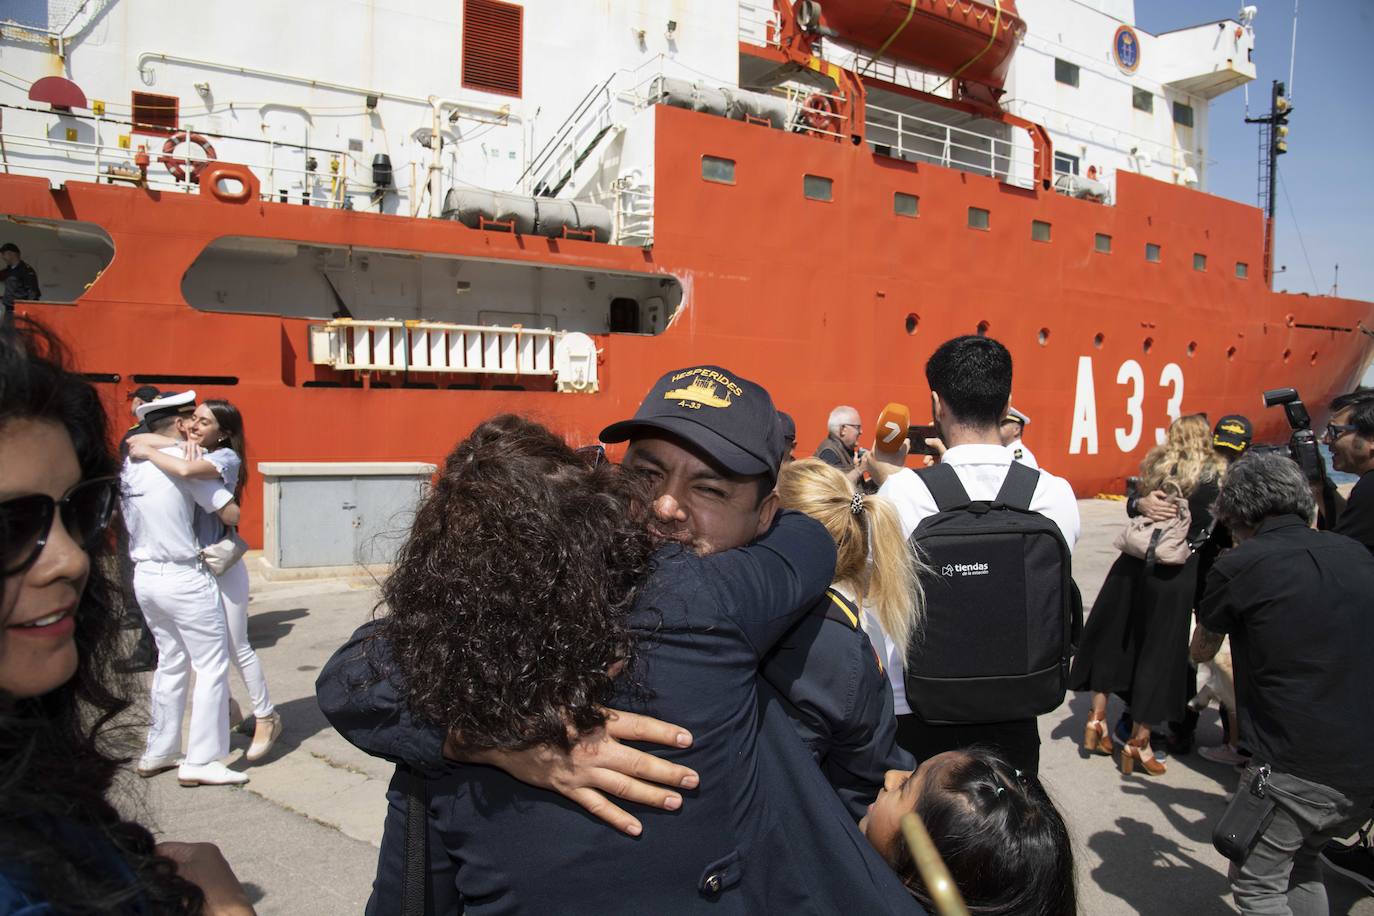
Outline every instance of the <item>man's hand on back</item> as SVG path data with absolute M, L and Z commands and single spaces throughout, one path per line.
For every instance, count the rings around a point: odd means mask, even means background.
M 1139 513 L 1157 523 L 1167 522 L 1178 516 L 1178 506 L 1172 501 L 1166 493 L 1160 490 L 1156 490 L 1144 496 L 1139 497 L 1136 502 L 1136 508 Z
M 685 729 L 647 716 L 607 709 L 607 726 L 577 738 L 571 753 L 546 744 L 521 751 L 464 749 L 456 736 L 450 735 L 444 746 L 444 755 L 454 761 L 490 765 L 527 784 L 557 792 L 622 832 L 638 837 L 643 824 L 608 799 L 607 795 L 671 811 L 682 807 L 682 795 L 666 787 L 693 789 L 699 785 L 698 773 L 621 743 L 635 741 L 687 748 L 693 739 Z

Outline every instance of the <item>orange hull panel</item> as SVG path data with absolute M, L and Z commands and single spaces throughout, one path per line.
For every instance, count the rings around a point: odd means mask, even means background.
M 663 370 L 695 362 L 715 362 L 762 382 L 797 420 L 801 453 L 823 439 L 829 409 L 847 402 L 872 418 L 888 400 L 911 404 L 913 423 L 927 419 L 923 362 L 939 341 L 980 328 L 1010 346 L 1016 364 L 1014 403 L 1033 418 L 1026 440 L 1046 468 L 1071 479 L 1080 495 L 1121 488 L 1174 410 L 1248 413 L 1262 442 L 1286 437 L 1282 412 L 1262 410 L 1259 392 L 1266 388 L 1295 385 L 1314 409 L 1351 384 L 1370 358 L 1373 339 L 1352 328 L 1374 325 L 1374 305 L 1362 301 L 1270 293 L 1260 279 L 1264 224 L 1256 209 L 1128 174 L 1119 174 L 1116 206 L 1106 207 L 938 167 L 894 161 L 868 151 L 671 108 L 657 111 L 655 246 L 650 250 L 475 231 L 455 223 L 273 203 L 225 204 L 210 198 L 79 183 L 54 191 L 44 179 L 0 175 L 0 193 L 10 214 L 96 222 L 114 239 L 115 258 L 78 303 L 20 306 L 51 324 L 71 343 L 83 372 L 119 374 L 120 383 L 100 386 L 121 417 L 132 374 L 237 376 L 238 385 L 197 390 L 236 401 L 247 416 L 251 470 L 259 461 L 438 460 L 478 420 L 504 410 L 534 415 L 586 443 L 608 422 L 624 417 Z M 308 320 L 195 311 L 180 296 L 181 276 L 210 241 L 230 234 L 613 270 L 670 272 L 684 284 L 684 305 L 661 336 L 602 335 L 601 393 L 302 388 L 316 373 L 307 355 Z M 700 180 L 702 154 L 735 159 L 736 183 L 730 187 Z M 260 476 L 250 471 L 244 532 L 256 545 L 261 521 Z M 803 198 L 804 173 L 833 178 L 833 203 Z M 893 215 L 893 192 L 919 195 L 919 218 Z M 989 230 L 966 228 L 969 206 L 990 211 Z M 1052 224 L 1050 243 L 1031 241 L 1031 219 Z M 1095 232 L 1112 236 L 1112 254 L 1094 252 Z M 1161 264 L 1143 258 L 1147 241 L 1163 247 Z M 1206 253 L 1208 270 L 1193 270 L 1192 253 Z M 1251 279 L 1236 279 L 1234 262 L 1250 264 Z M 1175 365 L 1183 388 L 1160 380 Z M 1096 449 L 1085 433 L 1088 417 L 1096 429 Z

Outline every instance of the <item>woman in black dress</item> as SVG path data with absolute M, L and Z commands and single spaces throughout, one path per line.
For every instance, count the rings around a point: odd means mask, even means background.
M 1187 650 L 1199 565 L 1197 553 L 1181 566 L 1156 564 L 1147 570 L 1144 560 L 1122 554 L 1113 564 L 1094 603 L 1071 673 L 1069 689 L 1094 691 L 1091 715 L 1085 729 L 1085 747 L 1110 755 L 1113 743 L 1105 720 L 1109 693 L 1117 693 L 1127 702 L 1135 725 L 1130 740 L 1121 752 L 1121 771 L 1129 774 L 1137 763 L 1151 776 L 1165 773 L 1165 763 L 1156 759 L 1150 745 L 1150 727 L 1181 719 L 1186 705 Z M 1211 447 L 1209 425 L 1204 415 L 1182 416 L 1171 425 L 1165 442 L 1150 451 L 1141 466 L 1141 491 L 1177 493 L 1187 499 L 1191 521 L 1188 540 L 1195 542 L 1212 523 L 1210 508 L 1226 463 Z

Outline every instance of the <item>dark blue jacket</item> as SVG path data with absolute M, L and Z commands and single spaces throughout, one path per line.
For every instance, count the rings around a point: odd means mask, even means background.
M 804 743 L 857 823 L 883 784 L 885 772 L 892 769 L 914 770 L 914 758 L 896 744 L 896 723 L 892 690 L 879 657 L 861 624 L 861 610 L 834 589 L 828 589 L 812 609 L 777 643 L 760 668 L 760 675 L 775 690 Z
M 819 523 L 794 513 L 783 513 L 771 532 L 747 547 L 702 558 L 676 547 L 663 549 L 631 623 L 643 638 L 637 673 L 641 688 L 617 698 L 618 706 L 686 726 L 695 736 L 691 749 L 649 749 L 698 771 L 702 788 L 685 792 L 680 812 L 635 808 L 645 828 L 639 839 L 621 835 L 561 796 L 526 786 L 492 767 L 446 767 L 441 754 L 442 732 L 410 722 L 392 680 L 370 685 L 359 634 L 328 663 L 316 684 L 322 709 L 335 727 L 355 745 L 429 774 L 430 892 L 436 913 L 473 913 L 745 913 L 922 912 L 860 832 L 802 743 L 776 694 L 756 678 L 761 659 L 795 622 L 809 612 L 833 574 L 834 544 Z M 388 794 L 389 807 L 370 913 L 398 913 L 404 846 L 404 792 L 409 775 L 400 770 Z M 386 667 L 385 644 L 372 642 L 373 657 Z

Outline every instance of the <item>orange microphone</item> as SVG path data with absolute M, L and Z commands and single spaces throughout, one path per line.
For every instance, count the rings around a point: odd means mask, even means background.
M 890 464 L 901 464 L 899 452 L 903 441 L 907 438 L 909 427 L 909 411 L 906 405 L 894 402 L 886 405 L 879 416 L 874 447 L 874 458 Z

